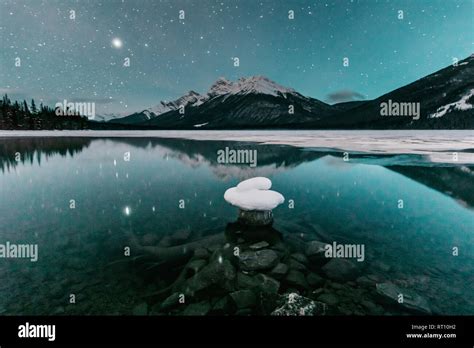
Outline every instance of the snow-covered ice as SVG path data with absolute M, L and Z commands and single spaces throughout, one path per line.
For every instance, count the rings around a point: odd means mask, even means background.
M 86 130 L 82 131 L 0 131 L 0 142 L 2 137 L 109 137 L 172 138 L 179 138 L 193 140 L 254 142 L 260 144 L 275 144 L 317 149 L 331 149 L 353 153 L 384 154 L 417 154 L 426 156 L 428 160 L 432 162 L 456 164 L 474 164 L 474 130 L 468 130 L 362 130 L 289 130 L 283 131 L 277 130 L 257 131 L 215 130 L 195 130 L 185 131 L 181 130 L 147 131 L 99 131 Z M 453 152 L 457 152 L 457 161 L 453 162 Z
M 208 122 L 200 124 L 198 124 L 194 125 L 195 128 L 199 128 L 203 126 L 208 124 Z

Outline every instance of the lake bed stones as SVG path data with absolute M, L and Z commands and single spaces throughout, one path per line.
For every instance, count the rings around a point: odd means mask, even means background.
M 239 254 L 239 264 L 242 269 L 246 271 L 258 271 L 267 270 L 275 267 L 279 260 L 279 256 L 275 251 L 268 249 L 262 249 L 264 250 L 252 251 L 246 251 Z

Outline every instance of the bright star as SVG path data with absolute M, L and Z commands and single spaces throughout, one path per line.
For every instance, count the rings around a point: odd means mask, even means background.
M 112 41 L 112 46 L 115 48 L 121 48 L 123 45 L 122 40 L 119 38 L 114 38 Z

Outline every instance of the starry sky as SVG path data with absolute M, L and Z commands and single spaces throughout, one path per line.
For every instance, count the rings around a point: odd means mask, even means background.
M 0 0 L 0 92 L 9 94 L 12 99 L 34 98 L 52 106 L 61 100 L 95 102 L 97 114 L 112 113 L 129 114 L 155 105 L 161 100 L 172 100 L 191 90 L 204 94 L 216 79 L 222 76 L 232 80 L 245 76 L 264 75 L 282 85 L 296 89 L 300 93 L 331 103 L 347 100 L 371 99 L 429 74 L 452 63 L 454 58 L 463 59 L 473 52 L 473 0 L 314 0 L 310 1 L 298 0 L 173 0 L 169 1 L 145 0 L 80 0 L 74 1 Z M 16 58 L 20 58 L 22 66 L 15 66 Z M 289 11 L 294 11 L 294 19 L 289 19 Z M 234 66 L 235 57 L 239 58 L 239 66 Z M 184 19 L 180 19 L 180 10 L 184 10 Z M 131 66 L 123 66 L 127 57 Z M 344 58 L 348 58 L 349 66 L 344 66 Z

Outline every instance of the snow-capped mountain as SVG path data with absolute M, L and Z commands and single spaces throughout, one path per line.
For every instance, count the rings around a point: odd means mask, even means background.
M 147 127 L 170 129 L 214 129 L 257 128 L 344 129 L 386 129 L 409 128 L 440 129 L 446 128 L 467 129 L 474 128 L 474 56 L 472 55 L 456 65 L 452 65 L 372 100 L 330 105 L 313 98 L 304 96 L 293 89 L 282 86 L 263 76 L 253 76 L 232 81 L 220 77 L 204 95 L 191 91 L 172 102 L 162 102 L 156 106 L 112 122 Z M 420 117 L 382 117 L 381 108 L 384 103 L 394 104 L 418 104 Z
M 167 128 L 209 128 L 236 127 L 260 127 L 293 124 L 302 124 L 310 120 L 315 120 L 328 114 L 331 107 L 327 104 L 315 99 L 303 96 L 294 90 L 280 85 L 263 76 L 253 76 L 245 78 L 241 78 L 234 82 L 221 77 L 211 86 L 207 93 L 201 95 L 195 92 L 190 92 L 184 96 L 172 102 L 162 102 L 157 106 L 129 116 L 117 121 L 121 123 L 137 124 Z
M 180 107 L 197 106 L 201 104 L 205 100 L 205 96 L 202 96 L 194 91 L 191 90 L 186 94 L 179 98 L 173 101 L 168 102 L 166 101 L 162 101 L 157 105 L 137 113 L 132 114 L 122 118 L 119 120 L 113 120 L 117 123 L 130 124 L 138 124 L 147 121 L 167 112 L 178 110 Z
M 152 118 L 169 111 L 177 110 L 180 106 L 199 105 L 203 101 L 204 97 L 194 91 L 189 91 L 188 93 L 181 97 L 173 101 L 169 102 L 162 102 L 154 107 L 150 108 L 151 109 L 146 110 L 149 118 Z
M 123 118 L 127 116 L 129 114 L 127 113 L 119 112 L 121 113 L 103 113 L 99 115 L 95 115 L 94 120 L 94 121 L 101 122 L 105 122 L 112 121 L 114 120 Z
M 294 89 L 284 87 L 263 76 L 254 76 L 246 78 L 240 78 L 235 82 L 229 81 L 221 76 L 211 87 L 206 96 L 210 99 L 217 96 L 226 95 L 237 95 L 258 94 L 262 94 L 274 96 L 282 96 L 284 97 L 288 94 L 297 94 Z

